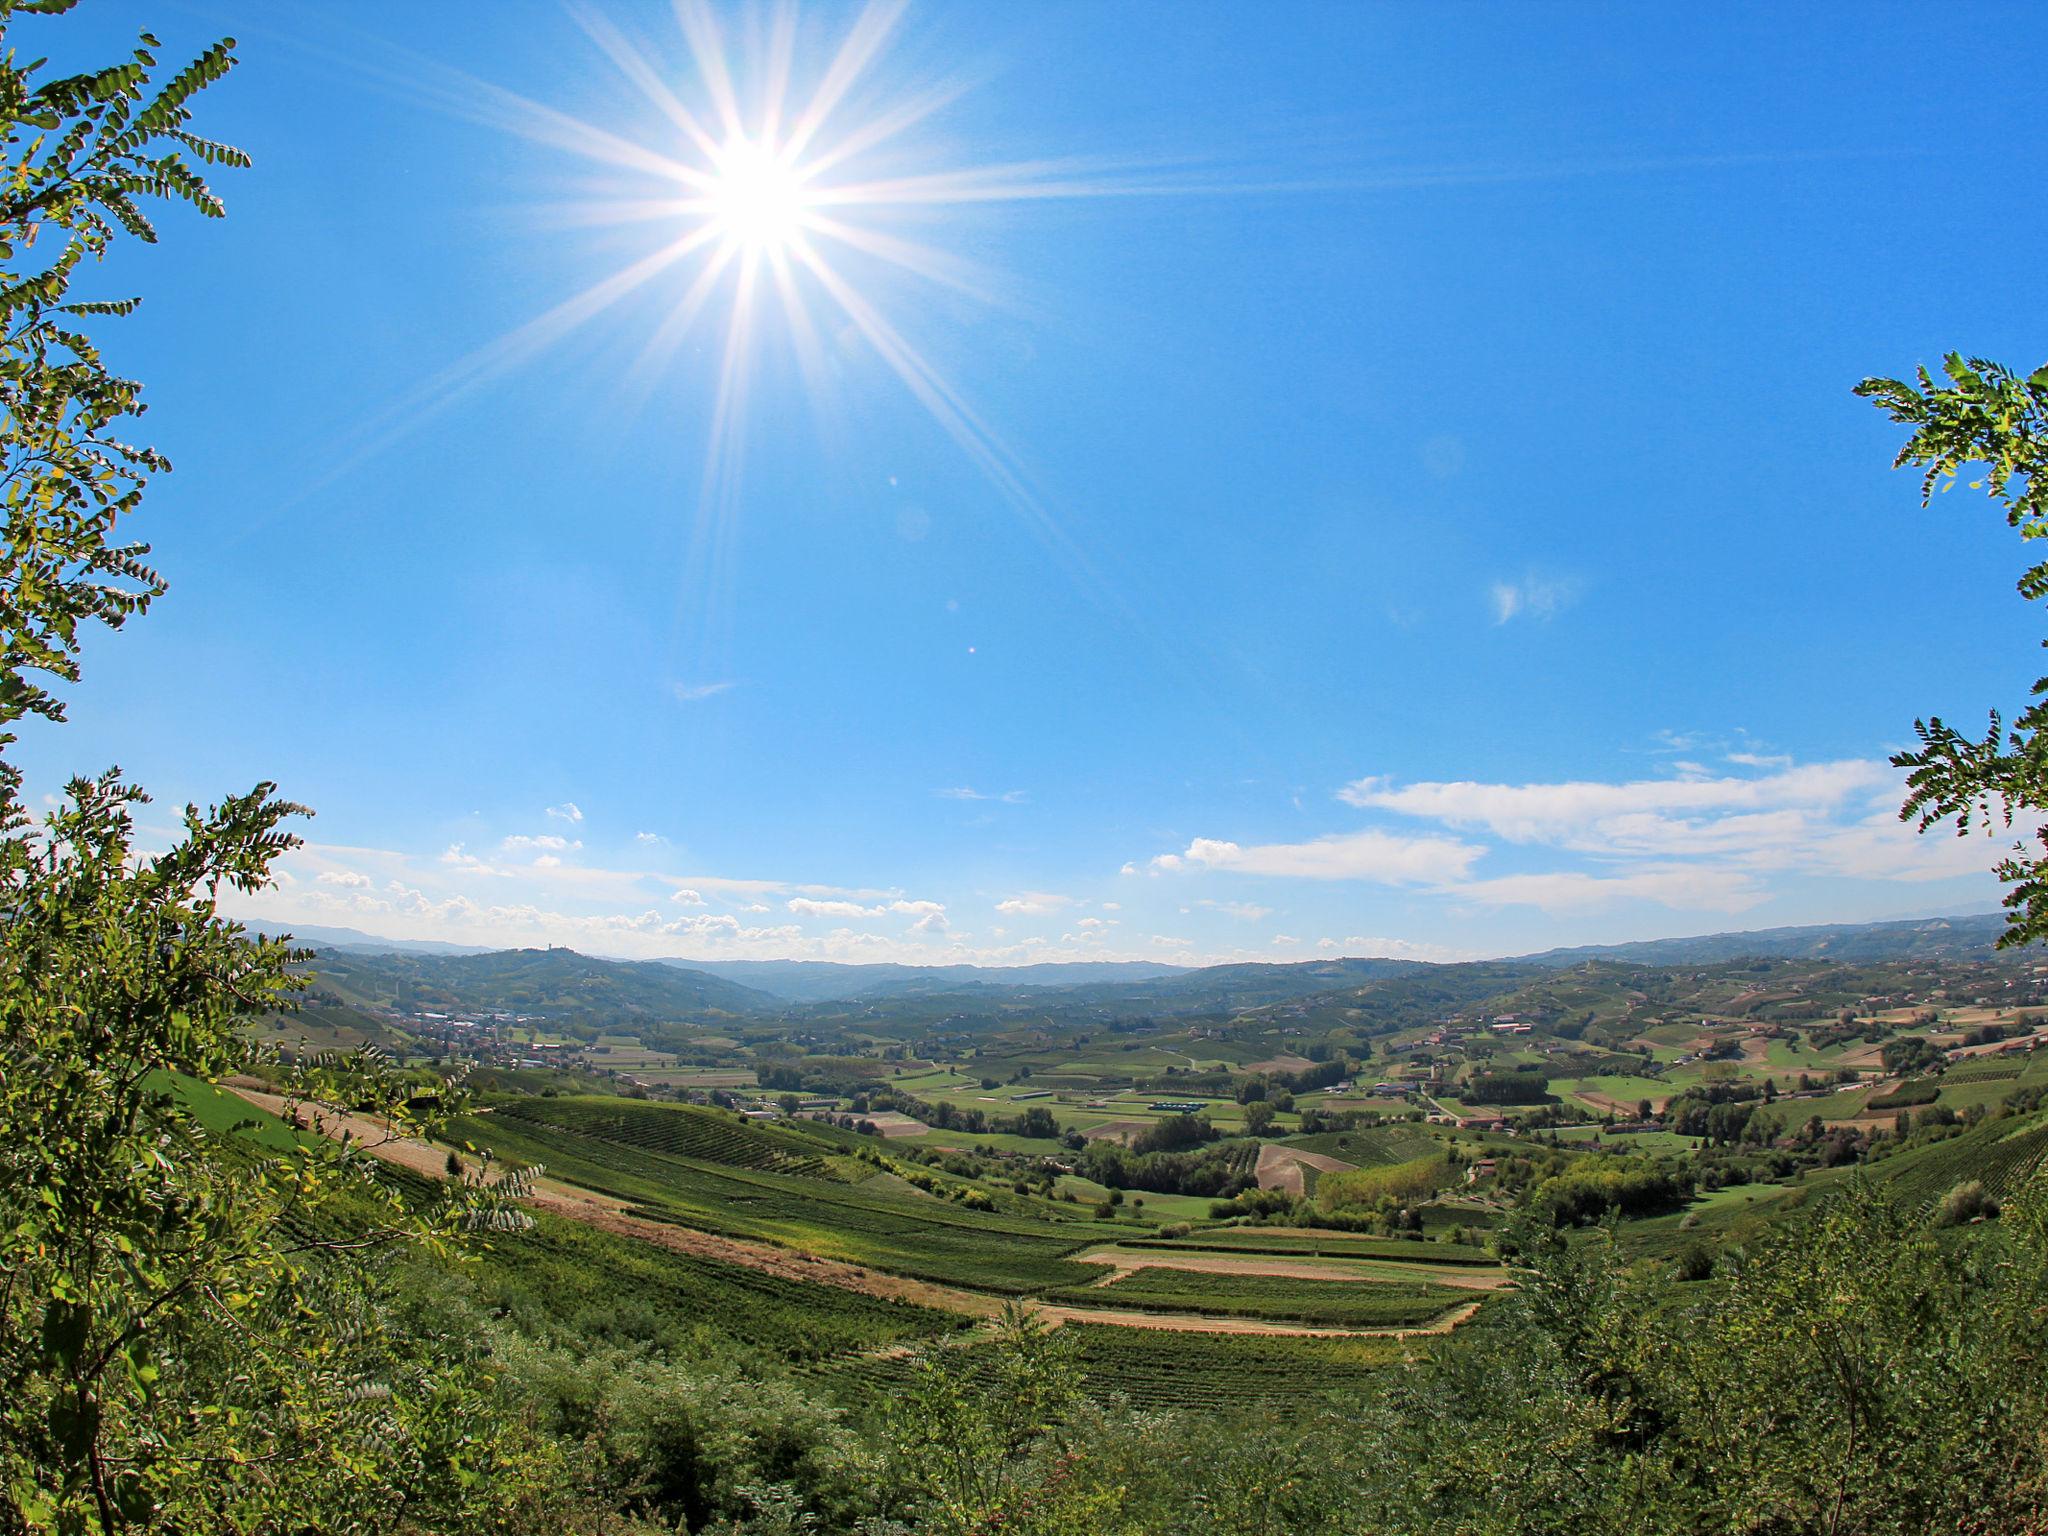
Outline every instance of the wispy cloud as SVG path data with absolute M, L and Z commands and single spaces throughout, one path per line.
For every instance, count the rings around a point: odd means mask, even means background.
M 696 683 L 674 682 L 671 686 L 672 693 L 679 702 L 687 703 L 701 701 L 729 691 L 737 686 L 736 682 L 729 680 Z
M 1578 599 L 1583 585 L 1575 578 L 1542 577 L 1531 574 L 1516 580 L 1496 580 L 1490 587 L 1490 600 L 1496 625 L 1503 625 L 1519 617 L 1546 622 Z
M 583 822 L 584 813 L 572 800 L 557 806 L 548 807 L 545 812 L 547 817 L 574 824 Z
M 851 919 L 873 919 L 893 915 L 911 916 L 917 925 L 928 929 L 943 928 L 946 910 L 943 904 L 927 900 L 894 899 L 869 905 L 847 900 L 794 897 L 784 903 L 786 910 L 797 915 Z
M 1857 759 L 1787 768 L 1762 776 L 1681 777 L 1620 782 L 1572 781 L 1513 784 L 1464 781 L 1397 784 L 1381 778 L 1358 779 L 1337 792 L 1339 800 L 1356 807 L 1383 810 L 1459 828 L 1482 829 L 1513 842 L 1548 842 L 1592 852 L 1670 852 L 1659 840 L 1696 833 L 1706 818 L 1781 810 L 1827 811 L 1852 801 L 1860 805 L 1880 789 L 1889 793 L 1899 778 L 1887 765 L 1873 760 Z
M 1060 910 L 1072 904 L 1072 898 L 1062 894 L 1042 892 L 1023 892 L 996 902 L 996 910 L 1007 915 L 1046 915 Z
M 1210 899 L 1199 899 L 1191 904 L 1197 907 L 1218 911 L 1243 921 L 1256 923 L 1271 915 L 1273 908 L 1249 902 L 1221 901 Z
M 1027 792 L 1020 789 L 997 792 L 983 792 L 970 787 L 963 786 L 937 789 L 934 793 L 941 798 L 958 801 L 993 801 L 1006 804 L 1023 804 L 1028 798 Z
M 505 852 L 521 852 L 540 851 L 557 854 L 582 849 L 582 842 L 553 834 L 515 835 L 506 837 L 500 845 Z
M 1351 833 L 1332 834 L 1304 842 L 1245 846 L 1229 841 L 1196 837 L 1183 852 L 1161 854 L 1149 861 L 1152 871 L 1163 873 L 1204 870 L 1227 870 L 1244 874 L 1329 880 L 1355 880 L 1391 885 L 1434 885 L 1460 879 L 1485 850 L 1476 844 L 1435 836 L 1410 837 L 1370 829 Z

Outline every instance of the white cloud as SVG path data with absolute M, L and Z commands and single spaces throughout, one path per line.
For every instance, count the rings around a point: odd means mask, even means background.
M 917 918 L 915 926 L 927 931 L 942 931 L 946 925 L 944 904 L 926 900 L 895 899 L 866 906 L 857 901 L 796 897 L 785 901 L 786 910 L 796 914 L 810 916 L 870 919 L 895 914 Z
M 1485 905 L 1523 905 L 1554 913 L 1582 912 L 1626 902 L 1648 902 L 1682 911 L 1732 913 L 1758 906 L 1776 894 L 1771 875 L 1910 882 L 1963 878 L 1988 871 L 2000 839 L 1922 837 L 1895 817 L 1903 786 L 1900 773 L 1877 759 L 1850 759 L 1805 765 L 1787 764 L 1755 775 L 1709 775 L 1702 769 L 1673 778 L 1512 784 L 1459 781 L 1397 785 L 1385 779 L 1361 778 L 1338 792 L 1346 804 L 1430 821 L 1461 832 L 1484 832 L 1514 845 L 1546 847 L 1587 859 L 1591 868 L 1522 872 L 1444 882 L 1445 893 Z
M 995 909 L 1007 915 L 1044 915 L 1052 913 L 1072 904 L 1072 898 L 1061 894 L 1027 891 L 997 902 Z
M 808 916 L 859 918 L 880 916 L 884 909 L 867 907 L 852 901 L 795 897 L 785 901 L 785 908 L 792 913 Z
M 934 792 L 938 797 L 958 801 L 994 801 L 1006 804 L 1023 804 L 1028 798 L 1027 792 L 1020 789 L 997 792 L 985 792 L 965 786 L 938 789 Z
M 531 835 L 515 835 L 506 837 L 501 845 L 505 852 L 543 851 L 556 854 L 581 850 L 582 843 L 552 834 Z
M 725 680 L 690 684 L 678 681 L 671 685 L 672 694 L 680 702 L 686 703 L 695 702 L 710 698 L 730 690 L 738 685 L 733 681 Z
M 1490 588 L 1490 598 L 1496 625 L 1502 625 L 1519 616 L 1546 622 L 1577 599 L 1581 584 L 1570 578 L 1545 578 L 1530 574 L 1517 581 L 1495 581 Z
M 492 875 L 505 873 L 483 859 L 467 852 L 463 844 L 457 843 L 451 845 L 439 856 L 438 863 L 470 873 L 482 875 Z
M 1454 890 L 1457 897 L 1491 906 L 1531 906 L 1552 914 L 1589 912 L 1623 902 L 1649 901 L 1675 910 L 1734 913 L 1759 905 L 1771 893 L 1750 875 L 1734 870 L 1682 865 L 1647 868 L 1623 874 L 1607 875 L 1570 871 L 1509 875 L 1465 883 Z
M 572 800 L 557 806 L 548 807 L 545 812 L 546 816 L 573 824 L 582 822 L 585 814 Z
M 562 862 L 560 858 L 552 854 L 543 854 L 538 856 L 532 861 L 535 868 L 546 869 L 558 868 Z
M 1274 947 L 1289 947 L 1298 946 L 1301 942 L 1298 937 L 1282 934 L 1275 934 L 1269 941 Z
M 1394 938 L 1356 935 L 1337 939 L 1325 937 L 1316 941 L 1317 950 L 1339 955 L 1344 958 L 1382 958 L 1445 962 L 1475 958 L 1473 953 L 1430 944 Z
M 367 876 L 355 871 L 339 870 L 326 870 L 318 874 L 317 879 L 321 884 L 353 889 L 368 889 L 375 883 Z
M 1622 782 L 1573 781 L 1546 783 L 1421 782 L 1400 787 L 1383 778 L 1362 778 L 1340 789 L 1338 799 L 1357 807 L 1386 810 L 1463 829 L 1482 829 L 1517 843 L 1544 842 L 1602 851 L 1610 840 L 1603 828 L 1626 818 L 1667 813 L 1719 813 L 1793 807 L 1828 809 L 1852 800 L 1867 801 L 1880 787 L 1888 791 L 1899 781 L 1895 771 L 1875 760 L 1846 760 L 1791 768 L 1762 777 L 1678 778 Z
M 1257 923 L 1272 914 L 1272 908 L 1249 902 L 1238 902 L 1198 899 L 1193 905 L 1218 911 L 1247 922 Z
M 636 843 L 647 846 L 658 846 L 665 845 L 666 839 L 661 835 L 655 832 L 642 830 L 635 833 L 634 839 Z
M 688 888 L 680 888 L 671 893 L 670 900 L 675 903 L 686 906 L 698 907 L 707 905 L 702 895 L 696 890 Z M 763 907 L 758 910 L 768 910 Z
M 1441 837 L 1407 837 L 1370 829 L 1346 834 L 1333 834 L 1302 843 L 1243 846 L 1231 841 L 1196 838 L 1182 854 L 1163 854 L 1150 861 L 1155 871 L 1172 872 L 1196 869 L 1227 870 L 1245 874 L 1330 880 L 1354 880 L 1393 885 L 1436 885 L 1460 879 L 1485 850 L 1478 845 Z

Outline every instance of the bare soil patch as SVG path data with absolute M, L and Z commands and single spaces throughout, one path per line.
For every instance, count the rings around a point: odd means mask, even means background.
M 884 1138 L 914 1137 L 926 1134 L 930 1129 L 925 1123 L 898 1112 L 879 1112 L 857 1117 L 872 1122 Z
M 1103 1122 L 1095 1126 L 1084 1129 L 1081 1133 L 1085 1139 L 1115 1139 L 1128 1141 L 1131 1137 L 1150 1128 L 1152 1121 L 1137 1119 L 1118 1119 Z
M 1298 1055 L 1282 1053 L 1261 1061 L 1247 1064 L 1242 1070 L 1249 1072 L 1284 1073 L 1298 1073 L 1309 1069 L 1316 1064 L 1306 1058 Z
M 1256 1181 L 1259 1188 L 1281 1190 L 1300 1197 L 1307 1190 L 1303 1168 L 1314 1168 L 1323 1172 L 1338 1172 L 1351 1170 L 1357 1166 L 1333 1157 L 1271 1143 L 1262 1145 L 1255 1170 Z

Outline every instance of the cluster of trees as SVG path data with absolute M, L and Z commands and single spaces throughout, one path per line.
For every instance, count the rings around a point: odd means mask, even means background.
M 1229 1198 L 1252 1186 L 1256 1146 L 1244 1141 L 1212 1146 L 1220 1134 L 1203 1116 L 1168 1116 L 1137 1137 L 1129 1148 L 1107 1139 L 1085 1143 L 1075 1163 L 1078 1173 L 1111 1189 L 1136 1189 L 1154 1193 Z
M 1576 1161 L 1569 1168 L 1540 1182 L 1532 1192 L 1528 1208 L 1555 1227 L 1587 1226 L 1610 1215 L 1631 1218 L 1665 1214 L 1680 1209 L 1692 1198 L 1695 1186 L 1692 1169 L 1671 1162 L 1630 1158 L 1590 1158 Z
M 1538 1104 L 1548 1097 L 1546 1075 L 1539 1071 L 1514 1070 L 1476 1073 L 1458 1089 L 1459 1097 L 1467 1102 L 1485 1104 Z
M 1062 1131 L 1050 1109 L 1042 1105 L 1030 1106 L 1011 1116 L 992 1116 L 977 1106 L 961 1106 L 945 1100 L 925 1100 L 898 1089 L 878 1088 L 864 1096 L 868 1112 L 893 1111 L 911 1116 L 935 1128 L 972 1134 L 1008 1134 L 1037 1139 L 1057 1140 Z
M 1886 1071 L 1896 1074 L 1916 1072 L 1937 1071 L 1946 1065 L 1946 1057 L 1943 1051 L 1923 1036 L 1913 1035 L 1890 1040 L 1882 1046 L 1881 1058 Z

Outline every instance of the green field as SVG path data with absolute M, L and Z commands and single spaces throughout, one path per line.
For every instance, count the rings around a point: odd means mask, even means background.
M 461 1138 L 631 1203 L 648 1214 L 697 1229 L 770 1242 L 922 1278 L 1013 1294 L 1042 1292 L 1082 1283 L 1097 1273 L 1063 1257 L 1096 1235 L 1083 1210 L 1040 1205 L 1035 1216 L 977 1212 L 914 1189 L 822 1144 L 810 1160 L 792 1150 L 810 1133 L 743 1124 L 718 1111 L 622 1100 L 522 1100 L 488 1115 L 467 1116 L 456 1129 Z M 718 1160 L 659 1149 L 670 1141 L 718 1156 Z
M 532 1232 L 496 1238 L 480 1263 L 460 1272 L 489 1311 L 509 1317 L 527 1334 L 721 1352 L 734 1342 L 786 1362 L 811 1361 L 933 1337 L 967 1326 L 967 1318 L 671 1251 L 657 1244 L 618 1236 L 542 1211 Z
M 1138 1249 L 1363 1259 L 1421 1265 L 1495 1268 L 1495 1262 L 1484 1250 L 1457 1244 L 1361 1235 L 1325 1230 L 1281 1227 L 1218 1227 L 1195 1231 L 1183 1238 L 1126 1237 L 1118 1240 L 1122 1246 Z
M 1359 1391 L 1382 1369 L 1412 1355 L 1415 1347 L 1397 1339 L 1186 1333 L 1075 1323 L 1060 1330 L 1073 1344 L 1086 1389 L 1097 1399 L 1147 1409 L 1251 1412 L 1282 1415 L 1319 1409 L 1330 1394 Z M 915 1367 L 908 1357 L 891 1356 L 842 1362 L 820 1370 L 816 1377 L 839 1397 L 853 1403 L 868 1402 L 907 1381 Z
M 1423 1325 L 1476 1298 L 1472 1293 L 1419 1281 L 1317 1280 L 1287 1277 L 1183 1271 L 1149 1267 L 1126 1272 L 1109 1285 L 1066 1291 L 1056 1298 L 1074 1305 L 1094 1305 L 1168 1312 L 1193 1312 L 1326 1327 L 1373 1328 Z

